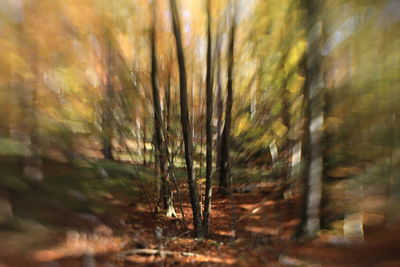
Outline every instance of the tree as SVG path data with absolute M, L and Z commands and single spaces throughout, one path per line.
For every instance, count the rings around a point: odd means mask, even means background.
M 229 173 L 230 169 L 229 162 L 229 150 L 230 134 L 232 118 L 233 92 L 233 79 L 234 57 L 235 40 L 236 26 L 236 16 L 237 8 L 235 5 L 233 8 L 233 14 L 231 18 L 231 23 L 230 28 L 228 48 L 228 60 L 227 83 L 227 94 L 225 114 L 225 122 L 222 134 L 221 147 L 221 154 L 219 170 L 219 192 L 222 194 L 228 194 L 231 186 L 231 183 Z
M 215 43 L 215 53 L 216 75 L 216 83 L 217 87 L 216 100 L 216 114 L 217 118 L 216 133 L 216 155 L 217 153 L 216 160 L 216 170 L 219 174 L 219 170 L 221 155 L 221 147 L 223 115 L 223 101 L 222 92 L 221 69 L 221 33 L 220 26 L 221 24 L 219 20 L 217 35 Z
M 306 140 L 303 142 L 307 148 L 308 158 L 305 169 L 306 175 L 306 181 L 304 193 L 305 199 L 301 227 L 303 227 L 302 231 L 304 235 L 311 238 L 315 236 L 320 229 L 320 213 L 322 193 L 323 171 L 323 165 L 322 142 L 324 117 L 323 106 L 323 86 L 321 66 L 321 56 L 322 22 L 320 12 L 320 6 L 321 4 L 319 0 L 303 1 L 303 6 L 306 13 L 306 23 L 308 47 L 305 64 L 305 74 L 306 78 L 304 86 L 305 94 L 307 98 L 306 117 L 306 127 L 307 133 Z
M 102 146 L 103 146 L 102 150 L 104 158 L 108 160 L 113 160 L 112 149 L 112 139 L 113 135 L 112 118 L 112 108 L 111 106 L 113 101 L 112 74 L 111 68 L 112 64 L 112 56 L 111 41 L 107 39 L 106 41 L 105 56 L 106 58 L 104 67 L 106 71 L 106 76 L 105 93 L 102 102 L 101 122 Z
M 155 157 L 158 157 L 159 166 L 161 181 L 161 194 L 163 201 L 167 217 L 176 217 L 176 214 L 173 203 L 173 198 L 172 189 L 168 178 L 167 155 L 167 150 L 166 140 L 164 139 L 163 130 L 164 125 L 162 116 L 159 92 L 157 80 L 157 66 L 156 43 L 156 12 L 155 10 L 157 1 L 152 1 L 152 25 L 150 34 L 151 48 L 151 79 L 153 98 L 154 122 L 155 146 Z
M 194 177 L 193 162 L 193 143 L 189 116 L 187 86 L 187 80 L 184 54 L 181 37 L 180 20 L 179 14 L 176 2 L 175 0 L 170 0 L 172 26 L 174 34 L 176 46 L 176 51 L 178 60 L 180 93 L 181 122 L 183 138 L 184 138 L 185 157 L 189 190 L 191 204 L 192 208 L 195 233 L 197 237 L 202 237 L 202 229 L 201 212 L 199 202 L 195 176 Z
M 207 0 L 207 57 L 206 61 L 207 63 L 206 86 L 206 151 L 206 182 L 205 199 L 203 217 L 203 226 L 204 234 L 208 236 L 209 228 L 209 219 L 211 207 L 212 187 L 212 126 L 213 104 L 213 95 L 212 62 L 212 53 L 211 48 L 212 44 L 211 33 L 211 13 L 210 0 Z

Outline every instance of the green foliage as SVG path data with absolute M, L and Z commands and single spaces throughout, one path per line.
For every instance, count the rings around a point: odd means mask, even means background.
M 28 148 L 23 144 L 22 143 L 12 139 L 8 138 L 0 138 L 0 155 L 7 156 L 29 156 L 30 152 Z

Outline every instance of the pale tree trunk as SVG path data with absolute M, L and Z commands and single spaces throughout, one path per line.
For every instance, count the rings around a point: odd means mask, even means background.
M 305 1 L 304 6 L 306 10 L 308 24 L 306 25 L 308 30 L 308 49 L 306 61 L 306 73 L 305 90 L 307 90 L 308 103 L 307 114 L 308 141 L 305 143 L 308 147 L 309 159 L 307 163 L 306 197 L 305 202 L 304 226 L 303 233 L 310 238 L 315 237 L 320 228 L 320 213 L 322 194 L 323 172 L 323 165 L 322 142 L 323 133 L 324 113 L 323 82 L 321 68 L 321 57 L 322 21 L 319 14 L 320 10 L 319 8 L 320 4 L 320 0 L 314 0 L 310 1 Z
M 192 207 L 195 234 L 198 238 L 202 236 L 202 224 L 200 208 L 196 184 L 196 180 L 194 176 L 193 165 L 193 144 L 189 114 L 188 105 L 187 82 L 184 53 L 183 50 L 181 37 L 180 20 L 177 6 L 175 0 L 170 0 L 172 23 L 173 30 L 176 43 L 176 49 L 178 60 L 180 79 L 180 96 L 181 118 L 182 131 L 185 149 L 185 158 L 187 170 L 188 182 L 191 203 Z
M 256 114 L 257 108 L 257 100 L 256 95 L 257 95 L 256 91 L 257 91 L 255 86 L 253 86 L 251 87 L 250 98 L 250 120 L 254 120 Z
M 216 110 L 217 116 L 216 135 L 217 133 L 216 142 L 216 169 L 217 173 L 219 173 L 219 169 L 221 156 L 221 150 L 222 128 L 223 106 L 222 92 L 221 71 L 221 50 L 220 37 L 220 33 L 218 33 L 216 40 L 216 77 L 217 81 Z
M 166 131 L 165 136 L 165 140 L 168 145 L 170 145 L 170 137 L 169 139 L 171 132 L 171 123 L 170 119 L 171 115 L 171 71 L 169 71 L 167 81 L 167 83 L 165 87 L 165 103 L 166 107 L 165 108 L 165 127 Z M 173 151 L 171 150 L 170 150 L 168 151 Z
M 162 130 L 164 125 L 163 122 L 157 77 L 156 38 L 156 14 L 155 10 L 156 6 L 156 1 L 153 1 L 152 6 L 153 16 L 152 20 L 153 20 L 150 39 L 151 39 L 151 78 L 153 97 L 154 120 L 155 148 L 155 157 L 158 157 L 161 181 L 161 191 L 164 207 L 165 212 L 167 217 L 176 217 L 176 214 L 173 203 L 173 197 L 172 190 L 170 182 L 168 178 L 167 160 L 167 147 L 164 138 Z
M 196 151 L 196 134 L 195 130 L 196 126 L 195 119 L 195 108 L 194 91 L 194 87 L 195 83 L 194 78 L 194 67 L 192 62 L 191 69 L 191 104 L 191 109 L 192 125 L 191 123 L 192 131 L 192 136 L 194 148 L 194 154 Z
M 147 152 L 146 141 L 147 143 L 147 133 L 145 121 L 145 118 L 143 118 L 143 136 L 142 140 L 143 144 L 143 166 L 146 166 L 147 164 L 146 158 Z

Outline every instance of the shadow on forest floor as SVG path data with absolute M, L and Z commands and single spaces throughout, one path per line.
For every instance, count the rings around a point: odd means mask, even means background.
M 376 232 L 367 230 L 366 242 L 361 245 L 351 245 L 335 244 L 328 242 L 327 236 L 322 236 L 311 242 L 300 243 L 291 239 L 298 223 L 299 207 L 298 196 L 286 199 L 280 194 L 280 188 L 272 183 L 258 184 L 257 189 L 248 193 L 236 193 L 226 198 L 215 196 L 212 209 L 211 226 L 212 233 L 209 239 L 202 239 L 196 240 L 181 235 L 186 233 L 184 229 L 180 229 L 177 221 L 159 217 L 156 224 L 164 229 L 167 241 L 164 249 L 170 251 L 195 253 L 196 256 L 171 255 L 162 260 L 159 255 L 136 255 L 126 257 L 121 265 L 160 264 L 161 262 L 167 266 L 180 265 L 204 265 L 264 266 L 372 266 L 399 266 L 400 262 L 400 256 L 395 250 L 400 244 L 399 231 Z M 188 222 L 191 218 L 191 208 L 186 201 L 184 207 Z M 153 248 L 159 248 L 154 239 L 147 246 Z
M 6 249 L 12 246 L 12 242 L 3 242 L 0 246 L 0 266 L 95 266 L 140 266 L 188 266 L 213 266 L 361 266 L 400 266 L 400 256 L 397 251 L 400 245 L 399 230 L 375 231 L 366 231 L 366 242 L 361 245 L 336 245 L 326 241 L 326 237 L 320 237 L 311 242 L 300 243 L 290 239 L 298 223 L 299 207 L 298 196 L 294 195 L 286 200 L 281 193 L 279 185 L 271 182 L 258 184 L 246 193 L 235 193 L 225 198 L 218 195 L 213 198 L 211 220 L 211 234 L 209 239 L 193 239 L 190 231 L 193 227 L 189 222 L 187 228 L 183 227 L 180 218 L 167 218 L 162 215 L 156 215 L 149 210 L 148 206 L 139 202 L 133 203 L 117 190 L 104 196 L 104 200 L 108 207 L 107 212 L 96 217 L 88 213 L 60 213 L 58 220 L 68 221 L 78 219 L 74 223 L 92 221 L 92 225 L 80 229 L 75 226 L 61 231 L 56 231 L 37 225 L 32 226 L 33 231 L 20 234 L 19 238 L 15 240 L 15 231 L 11 239 L 27 244 L 45 236 L 53 242 L 47 242 L 47 247 L 33 247 L 29 249 Z M 187 196 L 187 189 L 182 185 L 181 189 L 184 196 L 183 206 L 187 222 L 191 221 L 191 209 Z M 157 226 L 163 230 L 161 241 L 156 238 L 155 233 Z M 6 240 L 8 236 L 4 231 L 1 235 L 2 240 Z M 160 256 L 161 242 L 163 250 L 168 255 Z

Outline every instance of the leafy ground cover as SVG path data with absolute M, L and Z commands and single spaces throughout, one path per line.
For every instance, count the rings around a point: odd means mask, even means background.
M 400 266 L 400 255 L 396 252 L 400 244 L 399 230 L 395 228 L 382 231 L 380 227 L 365 227 L 365 242 L 361 244 L 350 244 L 343 241 L 334 229 L 325 231 L 316 239 L 311 242 L 294 240 L 293 235 L 299 220 L 300 204 L 299 195 L 295 193 L 284 198 L 281 185 L 276 182 L 261 182 L 237 185 L 233 194 L 227 197 L 216 195 L 212 203 L 211 224 L 211 236 L 206 239 L 192 239 L 191 210 L 184 181 L 179 186 L 183 199 L 184 220 L 178 211 L 178 218 L 167 218 L 161 214 L 155 214 L 151 203 L 157 196 L 150 191 L 141 190 L 155 185 L 155 181 L 151 179 L 151 168 L 135 168 L 129 165 L 120 165 L 109 163 L 87 163 L 73 169 L 60 165 L 47 169 L 48 179 L 41 184 L 28 186 L 31 190 L 18 192 L 14 195 L 15 211 L 18 216 L 12 224 L 2 228 L 0 235 L 0 266 L 177 266 L 352 266 Z M 142 175 L 140 181 L 136 175 Z M 107 173 L 107 177 L 101 174 Z

